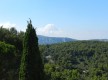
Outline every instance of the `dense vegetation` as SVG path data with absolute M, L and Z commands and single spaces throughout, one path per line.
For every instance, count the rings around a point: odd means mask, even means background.
M 77 41 L 75 42 L 69 42 L 57 44 L 49 45 L 40 45 L 40 51 L 43 57 L 44 64 L 45 78 L 44 80 L 108 80 L 108 42 L 96 41 Z M 22 47 L 22 43 L 24 35 L 24 32 L 19 32 L 14 28 L 10 29 L 6 29 L 1 27 L 0 30 L 0 69 L 0 80 L 18 80 L 18 76 L 20 61 L 23 48 Z
M 40 49 L 42 52 L 44 57 L 45 67 L 45 71 L 48 79 L 46 80 L 108 80 L 108 42 L 91 41 L 78 41 L 76 42 L 70 42 L 58 44 L 43 46 L 40 47 Z
M 14 28 L 13 27 L 9 29 L 3 28 L 3 26 L 1 26 L 0 29 L 0 42 L 1 40 L 0 45 L 0 69 L 1 67 L 0 72 L 1 72 L 0 75 L 0 80 L 18 80 L 18 75 L 21 56 L 23 48 L 22 48 L 23 46 L 22 45 L 24 34 L 25 33 L 21 31 L 19 32 Z M 12 57 L 9 57 L 10 56 Z
M 1 80 L 5 78 L 5 80 L 9 80 L 8 79 L 12 80 L 13 78 L 10 76 L 12 75 L 16 76 L 12 73 L 14 72 L 15 64 L 14 66 L 15 62 L 15 47 L 11 45 L 7 44 L 3 42 L 0 42 L 0 78 Z

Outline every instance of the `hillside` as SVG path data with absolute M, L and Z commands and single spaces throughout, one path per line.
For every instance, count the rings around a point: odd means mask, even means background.
M 53 44 L 41 45 L 39 46 L 40 52 L 42 55 L 44 67 L 45 75 L 46 80 L 108 80 L 108 42 L 104 41 L 90 40 L 92 41 L 72 41 L 59 43 Z M 18 77 L 19 68 L 21 60 L 22 53 L 23 47 L 22 49 L 23 43 L 24 32 L 18 32 L 15 28 L 7 29 L 1 27 L 0 30 L 0 65 L 1 63 L 0 70 L 0 79 L 3 80 L 19 80 Z M 56 40 L 60 41 L 57 39 L 56 39 Z M 55 40 L 54 37 L 53 39 Z M 51 40 L 53 43 L 52 39 Z M 61 40 L 63 41 L 63 39 Z M 45 41 L 44 39 L 43 41 Z
M 54 75 L 49 77 L 52 78 L 56 77 L 57 78 L 53 80 L 58 80 L 58 77 L 59 75 L 59 80 L 68 80 L 65 78 L 69 78 L 69 80 L 108 80 L 108 42 L 94 41 L 77 41 L 75 42 L 68 42 L 59 44 L 55 44 L 51 45 L 43 46 L 40 47 L 40 51 L 42 51 L 44 58 L 45 66 L 46 70 L 47 68 L 46 73 L 48 73 L 48 77 L 50 75 Z M 48 70 L 51 68 L 55 68 L 54 70 L 50 71 Z M 74 74 L 74 77 L 71 76 L 71 74 Z M 50 66 L 49 68 L 47 67 Z M 58 74 L 58 76 L 57 75 L 55 74 Z M 49 80 L 51 80 L 50 78 Z
M 65 42 L 75 41 L 77 40 L 69 38 L 59 37 L 50 37 L 39 35 L 38 34 L 39 44 L 52 44 Z

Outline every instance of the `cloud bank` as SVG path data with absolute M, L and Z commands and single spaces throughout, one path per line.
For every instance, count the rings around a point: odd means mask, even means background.
M 37 30 L 37 34 L 40 35 L 48 36 L 53 37 L 65 37 L 65 34 L 63 30 L 58 28 L 53 24 L 48 24 L 43 27 L 38 27 Z
M 23 29 L 17 25 L 13 23 L 7 22 L 3 22 L 5 23 L 0 23 L 0 26 L 3 26 L 3 28 L 11 29 L 9 28 L 14 27 L 17 31 L 21 31 L 19 30 L 24 31 L 24 29 Z
M 0 23 L 0 26 L 4 26 L 2 27 L 6 28 L 17 27 L 15 26 L 17 25 L 9 22 L 4 22 L 6 23 Z

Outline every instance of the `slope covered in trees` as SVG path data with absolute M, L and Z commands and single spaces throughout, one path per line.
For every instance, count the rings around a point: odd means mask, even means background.
M 73 41 L 77 41 L 77 40 L 69 38 L 63 37 L 50 37 L 39 35 L 38 36 L 38 41 L 40 45 L 52 44 L 59 43 L 68 42 Z
M 108 80 L 108 42 L 92 41 L 78 41 L 76 42 L 70 42 L 59 44 L 49 45 L 45 46 L 41 46 L 40 49 L 42 51 L 44 58 L 45 65 L 45 69 L 47 76 L 48 79 L 46 80 Z
M 98 41 L 78 41 L 74 42 L 67 42 L 58 44 L 48 45 L 41 45 L 39 46 L 40 52 L 43 56 L 44 63 L 45 79 L 43 80 L 108 80 L 108 42 Z M 19 80 L 18 77 L 19 69 L 21 60 L 21 56 L 23 48 L 22 44 L 24 35 L 24 32 L 18 32 L 15 28 L 7 29 L 6 29 L 2 27 L 0 29 L 0 68 L 0 79 L 3 80 Z

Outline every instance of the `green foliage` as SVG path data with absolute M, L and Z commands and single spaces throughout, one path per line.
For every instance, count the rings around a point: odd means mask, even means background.
M 58 77 L 60 78 L 59 80 L 108 80 L 108 42 L 92 41 L 79 41 L 75 42 L 71 42 L 56 44 L 50 45 L 44 46 L 46 45 L 40 46 L 40 50 L 42 50 L 42 52 L 44 59 L 45 65 L 45 69 L 46 75 L 51 79 L 47 79 L 49 80 L 53 79 L 54 80 L 58 80 Z M 47 67 L 46 66 L 47 63 L 49 66 L 49 68 Z M 52 72 L 52 67 L 55 70 L 53 71 Z M 50 70 L 51 68 L 51 72 Z
M 40 64 L 42 64 L 41 57 L 38 57 L 42 54 L 44 61 L 44 67 L 45 75 L 45 79 L 41 79 L 42 80 L 108 80 L 108 42 L 96 41 L 83 41 L 69 42 L 57 44 L 49 45 L 40 45 L 39 50 L 38 47 L 38 40 L 36 36 L 34 28 L 28 26 L 33 26 L 30 24 L 28 24 L 27 32 L 24 34 L 24 32 L 20 31 L 19 33 L 15 28 L 8 29 L 1 27 L 0 28 L 0 41 L 3 41 L 1 42 L 0 43 L 0 80 L 19 80 L 18 76 L 19 72 L 19 65 L 21 69 L 22 68 L 20 72 L 24 72 L 24 74 L 22 73 L 23 76 L 27 74 L 23 71 L 25 68 L 25 71 L 33 71 L 34 75 L 39 75 L 43 76 L 43 66 Z M 36 73 L 34 68 L 30 68 L 34 65 L 35 66 L 37 66 L 35 68 L 38 69 Z M 23 37 L 24 39 L 24 49 L 24 51 L 22 47 Z M 25 61 L 25 63 L 20 66 L 20 62 L 22 62 Z M 22 57 L 22 61 L 20 61 L 21 59 L 21 55 Z M 42 71 L 42 73 L 39 73 L 39 71 Z M 30 53 L 31 54 L 26 54 L 26 53 Z M 24 35 L 26 36 L 25 39 L 24 36 Z M 36 79 L 39 80 L 41 80 L 40 79 Z M 40 53 L 39 51 L 40 48 Z M 30 64 L 32 65 L 27 65 Z
M 14 65 L 15 61 L 15 47 L 12 45 L 4 43 L 5 42 L 0 42 L 0 79 L 3 80 L 10 80 L 14 79 L 14 75 L 15 75 L 14 70 L 14 69 L 15 63 Z M 13 75 L 13 76 L 9 76 L 12 75 Z
M 36 35 L 35 30 L 32 26 L 31 19 L 29 23 L 28 23 L 24 39 L 23 49 L 23 53 L 22 56 L 20 69 L 19 76 L 19 80 L 43 80 L 43 76 L 44 78 L 43 73 L 43 68 L 42 61 L 38 46 L 38 39 Z
M 23 48 L 23 44 L 22 44 L 24 36 L 24 32 L 21 31 L 19 32 L 13 27 L 9 29 L 5 28 L 4 29 L 2 25 L 0 28 L 0 41 L 5 42 L 7 44 L 13 45 L 15 47 L 15 51 L 14 64 L 13 62 L 14 66 L 14 72 L 13 70 L 14 74 L 15 75 L 12 75 L 10 74 L 11 77 L 14 77 L 15 80 L 18 80 L 18 76 L 20 61 Z M 8 76 L 6 77 L 3 79 L 8 78 Z M 11 49 L 11 53 L 14 53 L 12 51 Z M 9 72 L 12 73 L 12 72 L 13 71 Z M 9 53 L 8 51 L 7 53 Z M 8 64 L 7 66 L 9 66 Z
M 1 26 L 0 29 L 0 41 L 3 41 L 4 42 L 15 46 L 17 51 L 17 55 L 21 55 L 22 49 L 23 49 L 22 46 L 23 48 L 22 43 L 24 35 L 24 32 L 21 31 L 19 32 L 13 27 L 9 29 L 3 28 L 3 26 Z

